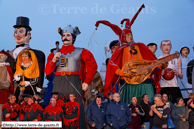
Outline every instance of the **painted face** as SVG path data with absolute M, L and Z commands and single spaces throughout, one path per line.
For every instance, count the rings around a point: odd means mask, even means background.
M 50 102 L 52 106 L 55 106 L 56 104 L 56 99 L 52 98 L 51 98 Z
M 22 62 L 25 64 L 30 64 L 31 60 L 31 58 L 29 58 L 27 54 L 22 54 Z
M 54 94 L 51 96 L 57 100 L 58 99 L 58 95 L 56 94 Z
M 112 46 L 111 49 L 112 53 L 114 53 L 116 49 L 117 48 L 118 48 L 117 44 L 116 46 Z
M 138 104 L 137 103 L 137 98 L 135 97 L 134 96 L 131 100 L 131 101 L 133 104 L 134 105 Z
M 181 52 L 181 55 L 187 57 L 189 53 L 189 52 L 188 48 L 183 48 Z
M 133 42 L 133 38 L 131 33 L 127 33 L 126 36 L 127 43 L 128 42 Z
M 156 54 L 155 53 L 157 49 L 156 45 L 151 45 L 153 46 L 148 46 L 148 47 L 152 52 L 152 53 Z
M 4 54 L 0 53 L 0 63 L 5 62 L 5 61 L 7 58 L 8 57 Z
M 163 54 L 170 54 L 171 48 L 172 48 L 171 43 L 170 41 L 163 41 L 160 47 L 161 51 L 162 49 Z
M 64 46 L 72 45 L 73 41 L 73 38 L 71 33 L 65 32 L 64 34 L 63 32 L 62 39 Z
M 102 99 L 100 98 L 96 98 L 96 103 L 97 105 L 101 105 L 102 101 Z
M 75 99 L 75 96 L 72 94 L 69 95 L 69 99 L 72 103 Z
M 16 43 L 20 45 L 21 44 L 27 43 L 26 42 L 26 38 L 25 33 L 26 35 L 26 29 L 23 27 L 19 28 L 15 28 L 14 35 L 14 36 Z
M 120 95 L 119 94 L 115 94 L 113 98 L 114 101 L 119 102 L 120 100 Z

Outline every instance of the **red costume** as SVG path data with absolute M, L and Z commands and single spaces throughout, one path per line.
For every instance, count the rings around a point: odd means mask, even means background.
M 38 121 L 42 120 L 42 116 L 43 110 L 41 106 L 38 104 L 34 103 L 30 105 L 27 104 L 24 110 L 23 114 L 20 115 L 20 121 L 23 121 L 21 120 L 26 121 L 34 121 L 36 118 Z
M 76 128 L 79 129 L 78 124 L 79 126 L 79 118 L 80 106 L 78 102 L 67 102 L 66 104 L 65 102 L 65 106 L 64 113 L 65 111 L 64 116 L 64 123 L 65 127 L 67 127 L 69 129 L 73 128 L 72 129 Z
M 2 120 L 5 121 L 16 121 L 16 120 L 19 115 L 19 105 L 15 103 L 12 104 L 8 102 L 4 104 L 2 108 Z M 6 118 L 5 117 L 6 113 L 7 114 L 10 113 L 10 117 Z
M 26 108 L 27 104 L 28 103 L 24 102 L 20 105 L 20 115 L 19 113 L 20 120 L 23 120 L 23 115 L 25 111 L 25 106 Z
M 125 20 L 126 22 L 125 27 L 126 28 L 122 30 L 116 25 L 112 24 L 109 22 L 104 20 L 102 21 L 97 21 L 95 26 L 98 27 L 100 23 L 104 24 L 108 26 L 119 36 L 119 40 L 121 44 L 121 47 L 118 47 L 115 51 L 111 57 L 107 66 L 106 77 L 105 81 L 104 94 L 107 96 L 109 92 L 114 92 L 114 90 L 112 87 L 112 85 L 118 82 L 119 78 L 120 75 L 123 80 L 122 76 L 124 76 L 124 72 L 125 71 L 121 70 L 125 63 L 133 59 L 143 59 L 151 61 L 157 59 L 153 53 L 142 43 L 134 43 L 132 37 L 131 26 L 139 13 L 144 6 L 143 4 L 131 21 L 128 19 L 123 19 L 121 22 L 122 25 Z M 144 93 L 145 92 L 146 94 L 150 94 L 152 99 L 153 99 L 154 95 L 153 87 L 151 81 L 149 83 L 149 87 L 146 91 L 142 90 L 148 85 L 140 84 L 135 84 L 137 85 L 130 84 L 126 84 L 122 86 L 123 90 L 121 98 L 124 98 L 121 100 L 127 103 L 130 103 L 130 97 L 134 96 L 141 97 Z M 156 88 L 159 84 L 159 82 L 161 75 L 161 71 L 159 70 L 155 72 L 154 73 L 154 84 Z M 135 93 L 137 91 L 142 91 L 144 92 L 139 92 Z
M 69 25 L 67 27 L 62 30 L 59 27 L 58 31 L 61 36 L 67 40 L 63 40 L 63 44 L 64 44 L 60 50 L 56 50 L 49 55 L 47 61 L 46 68 L 45 66 L 45 71 L 46 75 L 49 75 L 55 71 L 54 83 L 53 88 L 53 92 L 58 92 L 59 98 L 65 102 L 67 102 L 69 94 L 75 94 L 76 98 L 75 101 L 77 101 L 80 105 L 80 109 L 79 128 L 82 129 L 86 129 L 86 123 L 84 107 L 83 98 L 83 92 L 82 87 L 83 89 L 87 88 L 87 85 L 91 85 L 90 84 L 93 79 L 97 69 L 97 64 L 91 52 L 83 48 L 74 47 L 73 42 L 74 44 L 73 39 L 75 42 L 75 38 L 73 38 L 73 36 L 77 37 L 76 36 L 81 33 L 77 27 L 74 28 Z M 60 54 L 58 61 L 54 60 L 57 58 L 54 58 Z M 67 34 L 67 32 L 69 36 L 67 38 L 62 36 Z M 67 44 L 65 43 L 70 42 Z M 87 74 L 86 72 L 87 69 Z
M 68 72 L 70 73 L 64 73 L 68 75 L 74 74 L 78 74 L 80 77 L 80 79 L 89 85 L 93 79 L 95 73 L 97 69 L 97 65 L 95 60 L 91 52 L 85 49 L 84 48 L 81 54 L 82 61 L 81 66 L 81 71 L 80 69 L 79 73 L 74 73 Z M 54 56 L 53 52 L 51 53 L 50 53 L 47 59 L 47 63 L 45 69 L 46 76 L 47 75 L 53 74 L 51 73 L 55 70 L 56 64 L 57 63 L 53 63 L 52 60 Z M 70 46 L 62 46 L 62 48 L 60 50 L 61 53 L 65 54 L 70 53 L 76 49 L 73 45 L 68 45 Z M 86 68 L 87 70 L 87 71 L 91 71 L 86 74 L 86 70 Z M 58 73 L 55 73 L 55 75 L 58 75 Z M 59 74 L 61 75 L 60 72 Z
M 63 109 L 65 105 L 64 101 L 63 101 L 60 99 L 59 99 L 55 102 L 57 103 L 55 104 Z M 49 101 L 49 105 L 52 105 L 50 103 Z
M 51 105 L 47 106 L 44 110 L 43 115 L 43 120 L 46 121 L 61 121 L 62 123 L 63 119 L 63 110 L 58 106 L 52 106 Z

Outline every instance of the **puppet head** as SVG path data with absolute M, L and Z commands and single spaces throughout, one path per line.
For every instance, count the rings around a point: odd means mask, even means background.
M 125 29 L 121 30 L 117 25 L 112 24 L 109 22 L 104 20 L 98 21 L 96 22 L 95 26 L 98 27 L 100 23 L 104 24 L 110 27 L 111 27 L 111 28 L 116 34 L 117 35 L 119 36 L 120 43 L 123 44 L 121 43 L 133 42 L 133 37 L 131 29 L 131 27 L 137 16 L 143 7 L 144 8 L 145 8 L 144 3 L 139 9 L 135 15 L 132 19 L 130 22 L 130 20 L 126 18 L 121 21 L 121 24 L 123 24 L 126 20 Z
M 150 43 L 146 46 L 152 51 L 152 53 L 156 54 L 155 53 L 157 50 L 157 44 L 155 43 Z
M 118 48 L 119 40 L 117 39 L 112 41 L 111 41 L 109 45 L 110 50 L 111 48 L 111 53 L 115 53 L 113 52 L 117 49 L 115 48 Z
M 62 41 L 65 47 L 66 46 L 74 44 L 75 40 L 76 40 L 76 36 L 80 34 L 82 32 L 80 32 L 78 27 L 73 28 L 71 25 L 68 25 L 68 26 L 63 29 L 63 30 L 60 28 L 58 28 L 58 33 L 61 35 Z
M 21 54 L 22 58 L 22 62 L 26 65 L 30 64 L 32 60 L 31 53 L 29 51 L 25 50 L 23 51 L 22 52 L 22 56 Z
M 18 16 L 20 17 L 17 17 L 16 21 L 16 25 L 12 26 L 15 28 L 14 33 L 14 38 L 17 44 L 19 45 L 27 43 L 29 43 L 30 39 L 31 39 L 31 35 L 30 31 L 32 30 L 30 26 L 29 25 L 29 19 L 26 17 Z
M 1 51 L 0 52 L 0 63 L 6 62 L 4 61 L 8 58 L 9 54 L 3 50 Z
M 190 49 L 187 47 L 185 46 L 181 48 L 180 53 L 182 57 L 186 58 L 190 52 Z
M 172 50 L 172 45 L 170 40 L 165 40 L 161 41 L 160 49 L 162 50 L 163 54 L 170 54 L 171 48 Z

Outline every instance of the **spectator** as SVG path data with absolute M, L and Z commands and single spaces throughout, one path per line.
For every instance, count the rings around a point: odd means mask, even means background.
M 174 105 L 170 100 L 169 102 L 167 94 L 163 93 L 162 98 L 163 102 L 171 108 L 171 112 L 174 107 Z
M 154 116 L 153 121 L 153 125 L 152 129 L 163 129 L 167 128 L 168 120 L 168 119 L 170 115 L 170 111 L 171 113 L 170 107 L 163 102 L 161 97 L 158 96 L 154 98 L 155 105 L 152 105 L 151 108 L 150 113 L 149 111 L 150 116 Z
M 106 124 L 106 113 L 105 115 L 106 109 L 104 104 L 102 104 L 102 98 L 101 96 L 97 96 L 96 101 L 96 102 L 89 106 L 88 106 L 87 110 L 86 114 L 87 112 L 87 121 L 91 129 L 103 129 L 103 128 Z
M 114 93 L 113 95 L 113 99 L 114 101 L 108 105 L 106 112 L 106 116 L 107 122 L 111 127 L 111 129 L 123 129 L 125 128 L 130 124 L 132 115 L 131 116 L 131 112 L 128 107 L 127 104 L 121 101 L 120 100 L 120 95 L 118 93 Z
M 16 96 L 12 94 L 10 94 L 8 98 L 8 102 L 6 103 L 2 106 L 2 121 L 16 121 L 18 116 L 19 116 L 19 105 L 15 103 L 16 99 Z
M 45 108 L 45 104 L 43 98 L 42 100 L 38 94 L 35 94 L 34 96 L 35 100 L 36 98 L 35 103 L 40 105 L 43 109 Z
M 175 125 L 176 129 L 188 129 L 188 121 L 186 121 L 186 117 L 185 119 L 188 109 L 189 108 L 185 106 L 184 101 L 181 97 L 178 97 L 176 101 L 178 102 L 174 104 L 175 106 L 173 110 L 172 111 L 172 119 Z
M 24 114 L 21 114 L 20 120 L 27 121 L 38 121 L 42 120 L 42 115 L 43 111 L 42 107 L 38 104 L 35 103 L 35 98 L 33 96 L 29 95 L 28 98 L 28 104 L 27 104 L 23 113 Z
M 63 102 L 60 98 L 59 100 L 58 93 L 59 92 L 52 92 L 51 94 L 53 98 L 54 98 L 58 101 L 56 101 L 56 105 L 62 107 L 60 108 L 64 109 L 64 104 L 65 106 L 64 102 L 64 100 Z M 49 104 L 50 106 L 50 101 Z
M 149 109 L 150 101 L 149 103 L 149 98 L 147 94 L 145 94 L 142 96 L 142 100 L 140 104 L 140 105 L 143 109 L 145 113 L 144 117 L 143 115 L 141 120 L 143 123 L 143 125 L 144 129 L 149 129 L 150 127 L 150 122 Z
M 79 124 L 80 118 L 79 120 L 80 110 L 80 105 L 76 100 L 75 102 L 76 97 L 75 94 L 69 94 L 69 99 L 70 101 L 66 103 L 65 102 L 64 111 L 64 121 L 63 121 L 65 126 L 64 129 L 77 129 L 79 128 Z
M 150 129 L 152 129 L 153 126 L 154 116 L 150 116 Z M 149 113 L 151 110 L 151 106 L 154 105 L 155 105 L 154 100 L 150 102 L 149 109 Z M 161 97 L 161 94 L 160 93 L 156 93 L 155 96 L 156 97 Z
M 57 106 L 56 103 L 56 99 L 55 98 L 51 98 L 50 101 L 51 104 L 47 106 L 44 110 L 43 115 L 43 120 L 46 121 L 61 121 L 62 123 L 63 119 L 63 111 L 60 106 Z
M 140 129 L 142 124 L 143 124 L 141 121 L 141 117 L 145 115 L 145 113 L 141 106 L 137 104 L 137 98 L 136 97 L 132 97 L 131 100 L 131 105 L 130 103 L 129 108 L 132 114 L 132 121 L 130 125 L 128 127 L 132 129 Z

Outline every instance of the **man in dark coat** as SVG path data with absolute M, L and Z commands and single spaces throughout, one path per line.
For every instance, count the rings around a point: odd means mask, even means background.
M 17 44 L 18 44 L 13 50 L 9 51 L 8 52 L 10 56 L 8 57 L 7 62 L 11 63 L 10 64 L 11 69 L 12 67 L 13 73 L 14 73 L 16 69 L 16 62 L 18 54 L 23 50 L 32 50 L 35 54 L 37 58 L 39 67 L 40 74 L 38 78 L 38 87 L 37 85 L 36 90 L 39 94 L 41 92 L 43 84 L 44 76 L 45 57 L 45 54 L 41 51 L 30 48 L 29 43 L 31 38 L 31 34 L 30 31 L 32 30 L 30 26 L 29 25 L 29 19 L 26 17 L 19 16 L 16 20 L 16 25 L 12 26 L 15 28 L 14 34 L 14 38 Z
M 135 129 L 140 129 L 142 124 L 141 117 L 145 115 L 145 113 L 141 106 L 137 104 L 137 98 L 136 97 L 132 97 L 131 101 L 131 105 L 130 103 L 129 108 L 132 114 L 132 121 L 130 125 L 128 127 Z
M 142 97 L 142 101 L 141 101 L 140 105 L 143 109 L 145 113 L 144 117 L 143 115 L 142 117 L 142 121 L 144 125 L 144 127 L 145 129 L 149 129 L 150 127 L 150 123 L 149 108 L 150 103 L 149 100 L 149 96 L 146 94 L 145 93 Z
M 120 95 L 118 93 L 114 93 L 113 97 L 114 101 L 108 105 L 106 112 L 106 116 L 107 122 L 111 127 L 111 129 L 125 129 L 131 122 L 131 116 L 132 118 L 131 112 L 128 107 L 127 104 L 121 101 L 120 100 Z
M 102 102 L 102 98 L 101 96 L 97 96 L 95 103 L 92 103 L 92 105 L 88 106 L 86 113 L 87 115 L 87 121 L 91 129 L 103 129 L 103 128 L 106 124 L 106 108 L 104 104 Z

